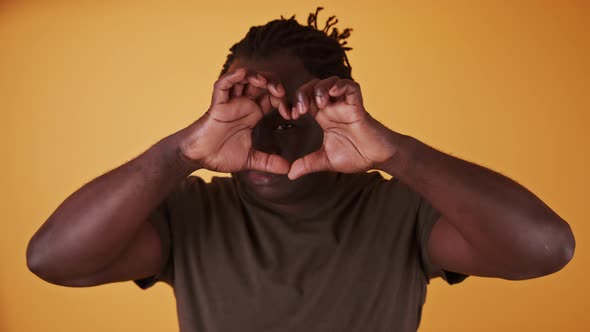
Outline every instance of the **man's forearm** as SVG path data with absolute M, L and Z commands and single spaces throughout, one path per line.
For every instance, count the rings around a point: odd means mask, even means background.
M 436 150 L 414 138 L 391 132 L 389 139 L 396 148 L 392 158 L 380 168 L 409 186 L 433 205 L 461 234 L 479 253 L 515 262 L 524 260 L 557 261 L 571 257 L 574 241 L 568 224 L 531 192 L 514 181 L 496 172 Z
M 182 179 L 189 175 L 194 170 L 178 157 L 177 150 L 179 133 L 165 138 L 136 158 L 86 184 L 66 199 L 48 219 L 32 238 L 27 249 L 27 258 L 29 266 L 46 279 L 57 280 L 82 276 L 95 272 L 109 264 L 123 252 L 148 216 Z

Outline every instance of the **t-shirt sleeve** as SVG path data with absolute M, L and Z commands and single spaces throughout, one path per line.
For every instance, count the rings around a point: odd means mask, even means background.
M 164 258 L 158 273 L 154 275 L 145 278 L 134 280 L 134 283 L 142 289 L 147 289 L 153 286 L 157 281 L 170 280 L 172 261 L 171 257 L 172 239 L 169 206 L 169 198 L 165 200 L 152 212 L 148 218 L 148 222 L 152 224 L 158 233 L 161 243 L 161 253 Z
M 434 225 L 437 222 L 441 215 L 439 211 L 432 206 L 427 200 L 419 196 L 418 197 L 417 228 L 421 262 L 425 273 L 428 279 L 439 276 L 443 278 L 447 283 L 452 284 L 460 283 L 467 278 L 467 275 L 455 272 L 445 270 L 433 264 L 430 259 L 428 253 L 428 241 Z

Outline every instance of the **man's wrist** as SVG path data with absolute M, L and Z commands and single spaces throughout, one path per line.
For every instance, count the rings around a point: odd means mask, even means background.
M 388 144 L 392 149 L 391 156 L 386 160 L 376 165 L 376 169 L 387 173 L 397 178 L 403 173 L 408 164 L 408 161 L 412 152 L 412 148 L 414 145 L 415 139 L 410 136 L 401 134 L 391 130 L 387 138 Z
M 186 176 L 190 175 L 193 172 L 202 168 L 199 163 L 188 159 L 183 153 L 182 146 L 184 134 L 182 130 L 165 138 L 156 144 L 156 148 L 161 150 L 160 151 L 161 156 L 165 159 L 166 163 L 176 171 L 181 173 Z

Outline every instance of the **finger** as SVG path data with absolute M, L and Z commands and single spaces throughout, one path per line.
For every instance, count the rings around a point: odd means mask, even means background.
M 264 94 L 268 92 L 272 95 L 277 98 L 282 98 L 285 94 L 284 90 L 280 84 L 278 86 L 274 84 L 270 83 L 267 86 L 265 83 L 264 87 L 254 86 L 250 84 L 246 86 L 244 91 L 244 95 L 252 99 L 256 99 Z
M 264 88 L 266 88 L 273 95 L 280 98 L 280 97 L 284 97 L 286 93 L 284 87 L 280 82 L 279 78 L 276 74 L 268 72 L 261 72 L 257 74 L 261 76 L 266 80 L 266 84 Z
M 231 97 L 238 97 L 242 96 L 242 95 L 244 88 L 245 85 L 240 83 L 236 83 L 231 89 Z
M 265 114 L 273 110 L 273 109 L 277 109 L 283 118 L 287 120 L 291 120 L 290 113 L 285 98 L 279 98 L 267 93 L 259 98 L 257 101 L 263 113 Z
M 247 83 L 244 88 L 243 95 L 251 99 L 255 100 L 264 93 L 267 87 L 267 80 L 261 74 L 257 73 L 249 73 L 246 78 Z
M 260 96 L 256 101 L 257 105 L 258 104 L 261 111 L 263 115 L 268 113 L 272 111 L 273 108 L 267 93 L 267 95 Z
M 257 87 L 251 84 L 247 84 L 244 88 L 244 90 L 243 95 L 253 100 L 255 100 L 264 94 L 267 91 L 263 88 Z
M 306 114 L 307 113 L 303 113 L 303 114 L 298 111 L 299 110 L 295 110 L 291 113 L 295 113 L 295 117 L 292 118 L 295 120 L 296 120 L 300 118 Z M 313 113 L 315 112 L 311 112 L 309 113 L 313 115 L 312 116 L 318 112 Z
M 345 103 L 351 105 L 363 105 L 362 95 L 361 91 L 360 86 L 357 82 L 347 79 L 342 79 L 335 83 L 333 87 L 329 91 L 329 95 L 336 98 L 344 96 Z
M 274 81 L 273 77 L 265 78 L 262 74 L 258 73 L 256 74 L 252 74 L 247 77 L 249 83 L 246 89 L 245 95 L 251 98 L 251 99 L 255 99 L 267 91 L 269 91 L 273 96 L 281 98 L 285 96 L 285 90 L 283 86 L 280 82 Z
M 230 92 L 232 87 L 236 84 L 241 82 L 246 76 L 246 70 L 243 68 L 239 68 L 232 72 L 229 72 L 223 75 L 215 82 L 212 97 L 212 105 L 223 104 L 228 102 L 230 98 Z
M 311 102 L 310 104 L 311 106 L 310 110 L 307 112 L 300 112 L 296 106 L 293 106 L 290 110 L 292 120 L 296 120 L 298 119 L 307 113 L 311 114 L 313 116 L 317 115 L 317 114 L 319 110 L 315 102 Z
M 285 159 L 278 155 L 274 154 L 270 154 L 257 150 L 252 150 L 248 161 L 248 165 L 247 169 L 252 170 L 256 170 L 270 173 L 281 174 L 285 174 L 289 173 L 290 163 Z
M 304 114 L 310 112 L 312 112 L 315 105 L 315 99 L 312 99 L 313 95 L 313 88 L 320 79 L 314 79 L 304 84 L 298 88 L 295 95 L 296 101 L 294 106 L 299 114 Z
M 328 171 L 333 169 L 329 160 L 326 155 L 324 150 L 322 149 L 311 153 L 301 158 L 296 160 L 291 166 L 290 170 L 288 174 L 289 179 L 293 180 L 298 178 L 302 176 L 313 172 L 324 171 Z
M 301 115 L 295 106 L 294 106 L 290 108 L 291 117 L 293 120 L 297 120 Z
M 269 82 L 268 86 L 268 90 L 276 97 L 277 97 L 281 98 L 285 96 L 285 90 L 282 84 L 277 82 Z
M 325 107 L 329 104 L 330 100 L 330 96 L 328 92 L 333 85 L 341 79 L 337 76 L 332 76 L 322 80 L 316 83 L 314 87 L 314 95 L 316 104 L 320 110 Z
M 256 87 L 260 88 L 265 89 L 268 83 L 267 79 L 259 73 L 251 73 L 247 75 L 247 77 L 248 83 Z
M 272 95 L 268 95 L 269 100 L 272 106 L 277 109 L 283 118 L 287 120 L 291 120 L 292 119 L 291 115 L 287 106 L 287 103 L 284 97 L 282 98 L 276 97 Z

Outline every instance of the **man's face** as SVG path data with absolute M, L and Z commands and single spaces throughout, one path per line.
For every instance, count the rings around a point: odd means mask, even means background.
M 312 116 L 307 114 L 296 120 L 286 120 L 275 110 L 263 117 L 253 130 L 252 137 L 252 148 L 265 152 L 279 155 L 291 162 L 321 148 L 323 139 L 323 131 Z M 287 203 L 292 200 L 298 200 L 306 195 L 319 185 L 323 184 L 327 178 L 327 173 L 317 173 L 304 176 L 296 180 L 289 180 L 287 176 L 254 171 L 245 171 L 232 174 L 246 189 L 263 199 L 279 203 Z M 230 71 L 244 66 L 249 70 L 261 73 L 266 76 L 279 80 L 285 89 L 287 101 L 294 106 L 296 102 L 296 91 L 302 85 L 315 78 L 304 67 L 301 61 L 294 56 L 282 55 L 277 55 L 258 60 L 236 59 L 229 68 Z

